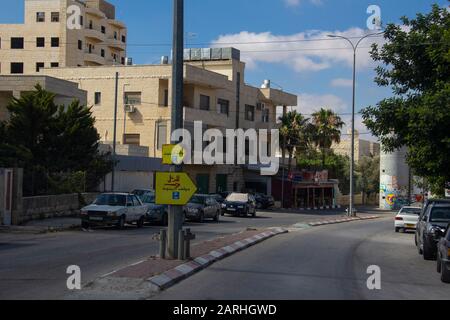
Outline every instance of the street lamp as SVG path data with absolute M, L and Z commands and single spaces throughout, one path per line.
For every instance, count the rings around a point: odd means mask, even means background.
M 350 176 L 350 192 L 349 216 L 355 216 L 354 207 L 354 176 L 355 154 L 355 110 L 356 88 L 356 54 L 358 47 L 363 40 L 369 37 L 384 34 L 384 32 L 379 32 L 377 33 L 369 34 L 359 39 L 356 45 L 348 38 L 343 36 L 335 35 L 328 35 L 328 37 L 333 38 L 340 38 L 345 40 L 349 42 L 353 49 L 353 91 L 352 112 L 352 116 L 351 153 Z

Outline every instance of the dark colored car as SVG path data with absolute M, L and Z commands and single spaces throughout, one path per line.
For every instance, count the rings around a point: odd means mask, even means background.
M 256 215 L 256 201 L 254 197 L 250 194 L 236 193 L 231 193 L 226 199 L 222 205 L 222 215 L 228 214 L 236 216 L 241 216 L 241 215 L 245 216 L 252 215 L 254 218 Z
M 442 200 L 431 200 L 433 201 L 428 201 L 419 219 L 416 232 L 415 240 L 419 253 L 422 254 L 425 260 L 434 260 L 437 256 L 437 245 L 445 230 L 450 222 L 450 201 Z
M 443 236 L 438 244 L 437 263 L 437 270 L 441 275 L 441 280 L 446 283 L 450 283 L 450 224 L 447 228 L 446 234 Z
M 140 197 L 142 201 L 145 205 L 148 205 L 149 209 L 146 216 L 146 222 L 151 223 L 157 223 L 167 227 L 168 223 L 168 205 L 157 205 L 155 202 L 155 192 L 147 192 Z
M 219 221 L 221 213 L 221 206 L 212 196 L 208 195 L 198 195 L 193 196 L 190 201 L 183 209 L 186 220 L 202 222 L 207 218 L 210 218 L 217 222 Z
M 222 195 L 218 194 L 212 194 L 211 197 L 212 197 L 220 204 L 222 204 L 225 200 L 224 196 L 223 198 Z
M 265 194 L 258 193 L 256 194 L 255 195 L 256 205 L 258 209 L 268 209 L 274 206 L 275 204 L 274 198 L 270 196 L 265 195 Z

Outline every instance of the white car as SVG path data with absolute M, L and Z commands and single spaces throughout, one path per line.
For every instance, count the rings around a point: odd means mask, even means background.
M 81 209 L 82 228 L 88 228 L 92 226 L 109 226 L 113 225 L 123 229 L 126 223 L 136 223 L 137 227 L 140 228 L 144 226 L 146 215 L 149 210 L 149 206 L 142 203 L 140 199 L 136 195 L 123 193 L 106 193 L 98 196 L 94 203 Z
M 418 207 L 411 207 L 405 206 L 400 210 L 395 218 L 395 231 L 399 233 L 401 229 L 404 232 L 408 230 L 416 230 L 420 214 L 421 214 L 422 208 Z

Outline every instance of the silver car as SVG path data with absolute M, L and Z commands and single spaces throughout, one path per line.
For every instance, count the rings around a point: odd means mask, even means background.
M 217 202 L 213 196 L 207 195 L 194 195 L 188 204 L 183 209 L 186 220 L 192 220 L 200 222 L 203 222 L 206 218 L 210 218 L 217 222 L 219 221 L 221 214 L 221 205 Z

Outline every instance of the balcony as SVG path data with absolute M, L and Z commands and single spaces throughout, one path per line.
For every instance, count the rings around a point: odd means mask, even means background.
M 108 23 L 113 26 L 119 29 L 126 29 L 126 27 L 124 23 L 118 20 L 114 19 L 107 19 Z
M 90 51 L 86 49 L 84 57 L 84 61 L 88 63 L 88 65 L 104 65 L 106 61 L 105 62 L 105 58 L 100 55 L 97 54 L 92 52 L 88 52 Z
M 86 14 L 88 14 L 94 16 L 98 18 L 105 19 L 106 17 L 106 16 L 102 11 L 97 8 L 91 7 L 86 7 L 85 10 Z
M 225 114 L 219 113 L 217 111 L 209 110 L 203 110 L 184 106 L 184 120 L 187 122 L 202 121 L 203 124 L 215 127 L 229 127 L 233 122 L 233 118 L 229 117 Z
M 109 37 L 106 42 L 107 42 L 107 44 L 110 48 L 121 51 L 125 51 L 126 49 L 126 44 L 124 43 L 120 40 L 113 37 Z
M 106 40 L 106 35 L 101 32 L 101 31 L 93 29 L 87 28 L 85 30 L 85 37 L 95 42 L 105 42 Z

